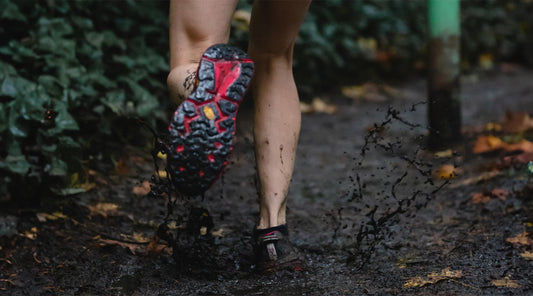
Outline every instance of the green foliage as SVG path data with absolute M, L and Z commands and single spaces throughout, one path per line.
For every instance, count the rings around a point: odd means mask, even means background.
M 139 135 L 141 129 L 134 118 L 140 118 L 153 127 L 169 120 L 166 111 L 167 93 L 164 82 L 168 71 L 168 2 L 122 0 L 110 3 L 96 0 L 77 1 L 59 0 L 30 1 L 0 0 L 0 149 L 0 197 L 16 188 L 38 188 L 28 191 L 41 193 L 43 188 L 53 188 L 66 195 L 80 190 L 63 188 L 72 185 L 71 176 L 81 171 L 94 160 L 107 160 L 127 143 L 143 143 L 151 138 Z M 427 19 L 426 0 L 318 0 L 313 2 L 296 42 L 294 61 L 294 71 L 301 94 L 305 97 L 343 84 L 384 77 L 408 77 L 407 73 L 424 68 Z M 533 12 L 533 0 L 473 0 L 462 2 L 462 55 L 467 69 L 477 66 L 480 55 L 488 55 L 495 60 L 527 61 L 533 65 L 533 30 L 530 16 Z M 233 23 L 231 43 L 247 48 L 248 27 L 241 23 Z M 240 1 L 239 9 L 251 10 L 251 2 Z
M 425 68 L 425 63 L 427 24 L 427 0 L 325 0 L 312 2 L 307 17 L 302 25 L 296 44 L 294 58 L 294 72 L 300 92 L 305 96 L 313 95 L 318 90 L 328 90 L 347 83 L 351 84 L 362 80 L 387 78 L 400 79 Z M 525 62 L 533 66 L 533 23 L 530 16 L 533 12 L 533 0 L 470 0 L 461 2 L 461 12 L 462 26 L 461 47 L 464 70 L 468 71 L 479 67 L 480 55 L 487 54 L 495 61 L 506 61 Z M 233 43 L 245 47 L 248 32 L 239 26 L 234 26 Z M 244 2 L 239 9 L 250 10 L 251 6 Z
M 158 119 L 166 120 L 165 109 L 156 98 L 167 98 L 164 82 L 168 71 L 167 56 L 168 46 L 167 3 L 122 1 L 109 4 L 99 1 L 18 1 L 0 0 L 3 10 L 0 14 L 0 169 L 3 185 L 0 189 L 0 194 L 4 194 L 6 190 L 15 191 L 24 184 L 41 185 L 50 188 L 66 186 L 70 175 L 82 170 L 82 164 L 97 158 L 106 158 L 113 153 L 121 153 L 116 148 L 131 142 L 143 143 L 151 139 L 140 136 L 140 128 L 134 119 L 138 117 L 154 127 Z M 57 191 L 69 193 L 76 190 Z

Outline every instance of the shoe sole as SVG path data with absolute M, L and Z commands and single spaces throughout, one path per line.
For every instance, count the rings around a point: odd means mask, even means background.
M 169 154 L 167 158 L 167 166 L 171 175 L 173 184 L 182 193 L 188 195 L 198 195 L 206 191 L 214 182 L 221 173 L 227 162 L 232 149 L 235 132 L 235 122 L 238 109 L 250 83 L 253 73 L 253 63 L 244 52 L 236 48 L 223 44 L 217 44 L 208 48 L 202 57 L 197 72 L 197 85 L 192 93 L 176 110 L 169 126 L 170 138 Z

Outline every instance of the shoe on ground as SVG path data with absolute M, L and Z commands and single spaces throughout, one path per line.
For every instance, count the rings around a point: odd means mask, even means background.
M 254 229 L 253 238 L 255 257 L 256 255 L 256 270 L 260 272 L 269 272 L 279 270 L 302 271 L 302 257 L 297 250 L 291 243 L 289 239 L 287 226 L 284 225 L 274 227 L 265 229 Z

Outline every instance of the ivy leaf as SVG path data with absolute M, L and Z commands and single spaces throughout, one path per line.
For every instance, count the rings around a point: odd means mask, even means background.
M 26 174 L 29 170 L 31 166 L 24 156 L 22 155 L 9 155 L 1 162 L 0 163 L 0 168 L 8 169 L 9 171 L 22 175 Z
M 56 157 L 52 157 L 51 162 L 45 166 L 45 172 L 46 172 L 51 176 L 56 176 L 61 177 L 66 176 L 67 172 L 67 163 L 62 160 Z
M 0 2 L 0 6 L 2 7 L 0 17 L 0 19 L 15 20 L 25 22 L 27 21 L 27 19 L 20 11 L 17 5 L 16 5 L 12 2 L 7 0 L 3 0 L 1 1 Z

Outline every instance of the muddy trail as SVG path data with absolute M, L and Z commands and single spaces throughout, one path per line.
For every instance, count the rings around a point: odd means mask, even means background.
M 292 241 L 305 256 L 306 265 L 303 271 L 263 274 L 256 272 L 253 262 L 251 236 L 258 212 L 251 125 L 252 118 L 243 109 L 238 120 L 237 142 L 227 172 L 203 197 L 173 200 L 169 216 L 168 196 L 155 197 L 148 194 L 154 170 L 149 149 L 131 149 L 115 165 L 103 164 L 100 169 L 92 171 L 87 193 L 43 202 L 43 207 L 16 211 L 3 209 L 0 215 L 0 295 L 397 295 L 533 295 L 533 168 L 528 172 L 528 162 L 533 159 L 532 136 L 533 120 L 525 112 L 533 113 L 533 71 L 517 70 L 509 73 L 496 73 L 480 77 L 468 77 L 463 80 L 463 117 L 465 142 L 452 150 L 435 153 L 425 150 L 425 83 L 421 80 L 354 98 L 339 95 L 323 96 L 321 103 L 327 107 L 303 115 L 297 161 L 289 195 L 288 218 Z M 172 234 L 174 246 L 160 238 Z M 514 113 L 505 121 L 506 110 Z M 168 222 L 161 228 L 166 216 Z

